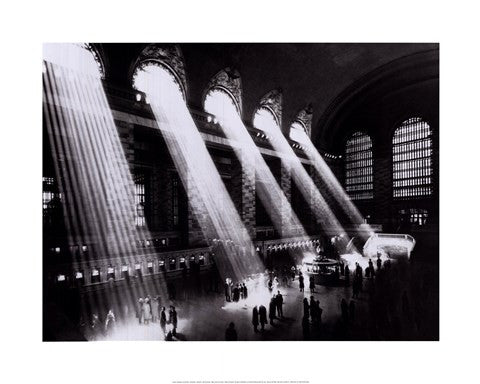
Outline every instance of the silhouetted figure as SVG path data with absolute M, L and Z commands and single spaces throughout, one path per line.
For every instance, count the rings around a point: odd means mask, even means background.
M 365 269 L 365 274 L 366 278 L 369 278 L 370 276 L 370 268 L 368 265 Z
M 234 287 L 233 292 L 233 300 L 234 302 L 238 302 L 239 300 L 239 290 L 238 285 Z
M 105 324 L 105 333 L 107 334 L 111 332 L 114 328 L 116 320 L 115 321 L 115 316 L 112 309 L 111 308 L 107 314 Z
M 276 296 L 272 297 L 269 306 L 269 314 L 270 324 L 272 325 L 274 324 L 273 321 L 276 317 L 275 312 L 276 314 L 276 304 L 275 297 Z
M 348 311 L 348 307 L 347 303 L 345 299 L 342 299 L 341 302 L 341 310 L 342 318 L 345 324 L 346 323 L 347 323 L 349 318 Z
M 300 274 L 299 277 L 299 284 L 300 292 L 304 292 L 304 278 L 302 274 Z
M 355 317 L 355 303 L 352 299 L 349 304 L 349 317 L 351 322 L 353 322 Z
M 350 270 L 348 266 L 348 264 L 345 268 L 345 286 L 349 286 L 350 282 Z
M 273 287 L 273 281 L 271 277 L 268 282 L 268 288 L 270 292 L 272 291 Z
M 277 312 L 278 316 L 283 318 L 283 297 L 280 292 L 279 290 L 278 293 L 276 297 L 276 302 Z
M 162 330 L 163 334 L 165 334 L 166 330 L 166 318 L 165 307 L 162 307 L 159 317 L 160 321 L 160 326 Z
M 138 301 L 137 309 L 136 314 L 137 319 L 138 317 L 139 323 L 140 324 L 142 324 L 143 320 L 143 298 L 140 298 Z
M 293 282 L 295 279 L 296 274 L 296 270 L 295 266 L 292 266 L 291 269 L 291 276 Z
M 309 288 L 311 292 L 315 292 L 315 285 L 314 276 L 310 276 L 309 281 Z
M 380 255 L 378 255 L 377 258 L 377 271 L 381 269 L 382 265 L 382 261 L 380 257 Z
M 174 306 L 170 306 L 169 319 L 169 323 L 172 324 L 173 330 L 172 329 L 173 336 L 176 336 L 176 330 L 178 322 L 177 313 Z
M 261 329 L 261 331 L 264 331 L 265 324 L 267 323 L 267 311 L 265 306 L 261 305 L 260 304 L 259 311 L 259 317 Z
M 258 331 L 259 318 L 259 314 L 258 311 L 257 306 L 254 306 L 253 310 L 252 311 L 252 323 L 254 328 L 254 332 L 257 333 Z
M 248 290 L 246 285 L 244 284 L 246 283 L 243 283 L 243 287 L 242 285 L 244 299 L 246 299 L 248 296 Z
M 225 281 L 224 289 L 225 287 L 225 300 L 228 302 L 232 301 L 231 300 L 231 288 L 227 281 L 226 283 Z
M 310 308 L 308 303 L 308 299 L 306 298 L 303 299 L 304 314 L 304 318 L 308 318 L 306 319 L 308 320 L 310 316 Z
M 225 340 L 228 341 L 237 341 L 237 333 L 235 329 L 235 326 L 233 322 L 231 322 L 227 328 L 225 334 Z
M 370 276 L 373 277 L 374 277 L 375 274 L 374 267 L 373 263 L 371 259 L 369 259 L 369 263 L 367 264 L 369 264 Z
M 345 266 L 343 262 L 340 262 L 340 272 L 343 277 L 345 274 Z

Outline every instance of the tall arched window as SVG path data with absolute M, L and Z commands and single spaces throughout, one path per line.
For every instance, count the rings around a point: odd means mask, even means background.
M 393 198 L 413 198 L 417 197 L 428 196 L 432 194 L 432 132 L 429 124 L 421 118 L 415 117 L 405 121 L 396 129 L 393 139 Z
M 204 107 L 205 111 L 216 116 L 221 124 L 223 121 L 233 119 L 233 118 L 238 119 L 239 117 L 239 113 L 234 101 L 230 95 L 226 92 L 222 90 L 218 89 L 211 89 L 207 94 L 205 98 Z
M 276 118 L 271 110 L 264 107 L 260 107 L 256 112 L 254 116 L 253 122 L 253 126 L 258 129 L 263 131 L 268 134 L 268 132 L 276 132 L 273 130 L 280 130 L 280 128 Z
M 295 141 L 299 143 L 306 143 L 304 142 L 308 139 L 307 132 L 305 126 L 301 123 L 297 121 L 296 121 L 291 124 L 290 129 L 290 139 Z
M 370 136 L 361 132 L 356 132 L 346 141 L 345 154 L 345 184 L 346 190 L 352 200 L 363 200 L 373 198 L 373 167 L 372 144 Z

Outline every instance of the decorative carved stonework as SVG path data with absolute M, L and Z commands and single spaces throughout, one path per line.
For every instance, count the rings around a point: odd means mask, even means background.
M 279 127 L 282 128 L 282 94 L 280 89 L 276 89 L 269 92 L 262 97 L 260 101 L 260 108 L 263 107 L 268 109 L 273 113 Z
M 103 61 L 98 51 L 93 44 L 87 43 L 83 43 L 80 45 L 91 53 L 94 59 L 97 64 L 102 79 L 106 78 L 105 77 L 105 70 Z
M 242 107 L 242 89 L 240 75 L 237 70 L 232 70 L 231 68 L 227 67 L 216 74 L 210 81 L 207 87 L 207 93 L 211 90 L 216 88 L 224 91 L 232 97 L 235 103 L 238 112 L 241 117 Z
M 165 68 L 172 74 L 183 95 L 186 100 L 187 84 L 185 66 L 182 53 L 178 45 L 174 44 L 148 44 L 140 54 L 135 64 L 132 84 L 134 84 L 134 80 L 138 71 L 151 64 L 163 66 Z
M 295 123 L 295 121 L 301 123 L 305 128 L 306 132 L 309 137 L 311 137 L 311 130 L 312 120 L 313 114 L 310 107 L 306 107 L 306 108 L 301 109 L 297 114 L 294 120 Z

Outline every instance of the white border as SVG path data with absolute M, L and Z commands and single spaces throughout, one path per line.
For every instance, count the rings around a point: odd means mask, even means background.
M 2 319 L 2 382 L 37 382 L 44 380 L 49 383 L 132 382 L 143 380 L 166 383 L 176 380 L 308 380 L 312 383 L 331 381 L 364 383 L 447 382 L 472 382 L 478 363 L 478 286 L 475 282 L 477 259 L 478 217 L 477 154 L 479 95 L 478 12 L 474 7 L 475 2 L 457 1 L 448 7 L 437 1 L 406 0 L 399 2 L 373 1 L 289 2 L 290 6 L 284 8 L 280 2 L 240 1 L 172 1 L 166 4 L 156 1 L 43 1 L 10 2 L 3 6 L 1 23 L 3 88 L 1 94 L 3 143 L 1 152 L 2 176 L 2 272 L 0 276 Z M 436 343 L 325 343 L 179 343 L 41 343 L 41 207 L 39 202 L 41 175 L 41 43 L 52 41 L 167 41 L 386 42 L 441 42 L 441 341 Z

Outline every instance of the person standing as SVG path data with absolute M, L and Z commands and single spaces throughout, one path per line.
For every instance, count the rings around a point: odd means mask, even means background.
M 227 328 L 225 334 L 225 340 L 228 341 L 237 341 L 237 333 L 233 322 L 231 322 Z
M 146 324 L 148 325 L 151 319 L 151 309 L 150 304 L 148 299 L 147 297 L 144 301 L 143 306 L 143 314 L 144 324 Z
M 166 330 L 166 322 L 167 324 L 166 318 L 165 307 L 162 307 L 161 310 L 159 317 L 160 321 L 160 325 L 163 333 L 165 336 Z
M 265 324 L 267 323 L 267 311 L 265 306 L 261 305 L 259 308 L 259 318 L 261 329 L 261 331 L 264 331 Z
M 170 323 L 171 323 L 173 328 L 172 332 L 173 336 L 176 336 L 176 331 L 178 322 L 177 313 L 174 306 L 171 306 L 170 315 Z
M 259 317 L 259 313 L 257 307 L 258 306 L 254 306 L 252 313 L 252 323 L 254 328 L 254 332 L 257 333 L 258 331 Z
M 113 330 L 115 323 L 115 317 L 112 309 L 110 309 L 106 317 L 105 326 L 105 333 L 108 334 Z
M 247 287 L 245 283 L 243 283 L 243 291 L 244 299 L 247 299 L 248 295 L 248 291 Z
M 269 306 L 269 314 L 270 324 L 272 325 L 274 324 L 273 321 L 276 317 L 275 314 L 276 310 L 276 306 L 275 297 L 274 295 L 271 299 Z
M 378 272 L 381 268 L 382 266 L 382 261 L 379 253 L 377 256 L 377 270 Z
M 152 318 L 152 322 L 156 322 L 159 312 L 159 300 L 158 296 L 151 299 L 151 304 Z
M 283 318 L 283 295 L 282 295 L 279 290 L 278 293 L 276 297 L 277 313 L 279 317 Z
M 139 321 L 139 324 L 142 324 L 143 322 L 143 298 L 139 298 L 137 308 L 137 312 L 136 310 L 137 317 Z
M 299 277 L 299 284 L 300 292 L 304 292 L 304 278 L 302 274 L 300 272 Z
M 311 292 L 314 293 L 315 291 L 315 285 L 314 276 L 310 276 L 309 281 L 309 287 Z

